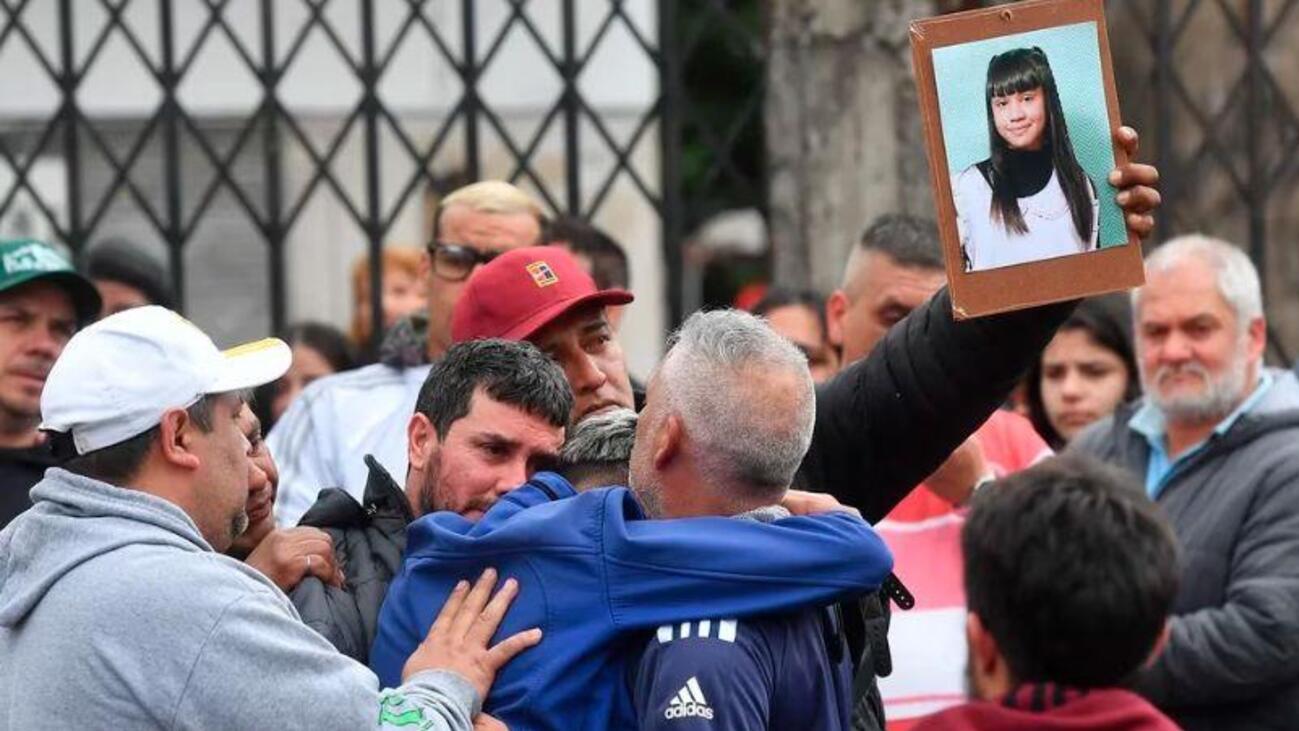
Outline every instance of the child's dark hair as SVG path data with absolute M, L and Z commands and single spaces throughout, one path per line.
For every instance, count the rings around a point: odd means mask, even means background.
M 977 494 L 962 535 L 968 608 L 993 637 L 1016 683 L 1052 682 L 1083 689 L 1122 685 L 1151 654 L 1166 622 L 1177 589 L 1179 570 L 1177 543 L 1170 528 L 1134 478 L 1126 473 L 1082 456 L 1057 457 L 988 485 Z

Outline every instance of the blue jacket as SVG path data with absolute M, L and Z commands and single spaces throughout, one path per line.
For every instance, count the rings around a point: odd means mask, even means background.
M 627 488 L 604 488 L 579 494 L 558 475 L 540 472 L 526 485 L 502 498 L 476 525 L 451 512 L 428 515 L 411 524 L 403 570 L 393 582 L 382 609 L 370 664 L 383 682 L 399 679 L 403 664 L 424 636 L 457 580 L 474 578 L 488 566 L 518 580 L 521 589 L 498 633 L 497 639 L 534 626 L 543 629 L 543 642 L 517 657 L 499 674 L 484 707 L 512 729 L 631 729 L 636 723 L 629 686 L 633 669 L 646 640 L 659 625 L 713 616 L 741 618 L 823 605 L 875 590 L 892 569 L 892 558 L 883 542 L 864 521 L 843 513 L 781 519 L 769 524 L 723 518 L 647 520 Z

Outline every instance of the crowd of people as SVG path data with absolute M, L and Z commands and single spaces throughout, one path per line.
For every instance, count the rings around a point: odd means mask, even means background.
M 830 295 L 772 288 L 751 308 L 691 313 L 644 385 L 633 381 L 617 339 L 621 310 L 633 303 L 627 259 L 614 238 L 578 219 L 550 219 L 527 193 L 503 181 L 478 181 L 439 199 L 426 250 L 384 256 L 383 314 L 372 314 L 368 259 L 354 271 L 357 314 L 349 336 L 316 322 L 224 351 L 176 312 L 163 275 L 114 244 L 78 268 L 43 241 L 0 242 L 0 727 L 150 728 L 693 729 L 1290 729 L 1299 708 L 1299 496 L 1299 386 L 1293 373 L 1263 365 L 1266 331 L 1257 271 L 1237 246 L 1197 234 L 1152 244 L 1145 285 L 1137 291 L 968 320 L 954 320 L 937 228 L 923 218 L 890 214 L 868 224 Z M 1154 168 L 1130 162 L 1112 173 L 1130 231 L 1148 237 L 1159 202 Z M 1135 155 L 1136 134 L 1122 128 L 1115 140 Z

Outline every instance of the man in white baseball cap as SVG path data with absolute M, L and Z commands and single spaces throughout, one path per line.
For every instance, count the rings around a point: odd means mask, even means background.
M 67 458 L 69 471 L 116 485 L 130 480 L 133 487 L 172 502 L 189 516 L 211 547 L 223 553 L 246 526 L 244 508 L 248 495 L 248 443 L 235 423 L 242 404 L 241 392 L 277 379 L 291 364 L 291 349 L 278 339 L 266 339 L 220 352 L 207 335 L 181 316 L 160 306 L 137 308 L 97 322 L 72 338 L 51 371 L 41 398 L 42 425 L 57 456 Z
M 401 688 L 381 691 L 375 676 L 302 623 L 289 599 L 262 573 L 222 554 L 246 526 L 251 447 L 238 421 L 243 391 L 278 378 L 290 365 L 290 348 L 271 338 L 221 352 L 197 327 L 170 310 L 151 305 L 110 316 L 74 335 L 49 374 L 41 400 L 43 427 L 62 462 L 32 489 L 33 506 L 0 532 L 0 728 L 258 728 L 270 726 L 333 729 L 380 728 L 418 721 L 420 729 L 469 729 L 498 667 L 539 639 L 539 631 L 519 633 L 490 648 L 488 643 L 517 588 L 511 581 L 488 603 L 494 579 L 486 576 L 430 633 L 421 653 L 406 667 Z

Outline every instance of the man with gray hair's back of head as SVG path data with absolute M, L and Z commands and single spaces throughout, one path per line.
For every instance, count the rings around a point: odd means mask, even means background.
M 779 501 L 789 486 L 810 444 L 815 418 L 815 392 L 804 354 L 755 316 L 733 309 L 694 313 L 673 336 L 669 352 L 651 380 L 632 461 L 631 485 L 650 511 L 693 505 L 683 514 L 697 514 L 702 492 L 720 501 L 706 500 L 717 513 L 728 514 Z M 644 459 L 666 447 L 670 457 L 683 456 L 674 469 L 652 469 L 657 465 Z
M 558 472 L 579 491 L 606 486 L 625 486 L 628 481 L 628 468 L 633 447 L 638 416 L 634 409 L 616 408 L 590 415 L 571 428 L 560 451 Z

